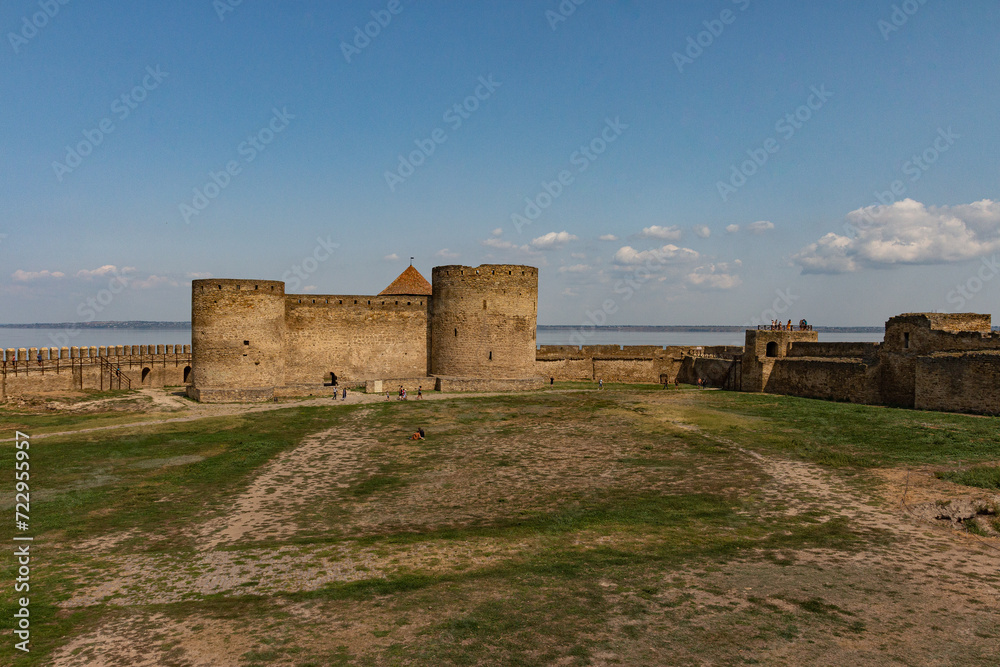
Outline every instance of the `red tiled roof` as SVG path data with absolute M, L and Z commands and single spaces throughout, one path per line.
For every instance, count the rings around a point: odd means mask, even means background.
M 423 295 L 430 296 L 432 293 L 432 285 L 411 265 L 405 270 L 386 288 L 379 293 L 379 296 L 386 295 Z

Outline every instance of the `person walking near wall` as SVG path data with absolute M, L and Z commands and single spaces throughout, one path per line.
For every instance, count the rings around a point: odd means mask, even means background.
M 422 399 L 422 386 L 418 386 L 418 390 L 417 399 Z
M 345 386 L 342 391 L 342 400 L 345 401 L 346 401 L 347 391 L 346 386 Z
M 603 388 L 603 380 L 601 377 L 599 380 L 599 390 L 602 390 Z

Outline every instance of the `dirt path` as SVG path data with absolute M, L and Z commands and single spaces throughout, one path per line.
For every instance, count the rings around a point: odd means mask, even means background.
M 299 529 L 295 519 L 298 513 L 306 509 L 313 499 L 333 493 L 338 489 L 350 486 L 348 480 L 360 471 L 359 452 L 374 442 L 338 427 L 308 436 L 295 449 L 281 454 L 265 467 L 253 481 L 248 489 L 236 499 L 232 510 L 226 515 L 203 525 L 197 530 L 201 550 L 211 550 L 221 544 L 234 543 L 250 533 L 256 540 L 278 538 L 293 534 Z
M 906 488 L 888 486 L 889 495 L 881 503 L 863 495 L 834 472 L 807 462 L 770 457 L 744 448 L 734 441 L 706 433 L 692 424 L 673 422 L 677 427 L 694 431 L 755 460 L 772 479 L 762 490 L 773 506 L 772 514 L 789 516 L 815 511 L 846 518 L 852 526 L 877 530 L 890 535 L 894 544 L 887 549 L 873 548 L 857 556 L 871 565 L 906 571 L 913 581 L 928 585 L 938 580 L 942 571 L 953 574 L 952 589 L 969 598 L 985 597 L 995 606 L 1000 606 L 1000 540 L 955 532 L 949 524 L 930 520 L 923 514 L 909 510 L 905 503 Z M 818 562 L 837 562 L 839 557 L 816 552 L 805 557 Z M 798 552 L 800 560 L 807 552 Z
M 189 409 L 189 414 L 172 418 L 154 419 L 48 433 L 33 434 L 32 438 L 37 439 L 91 432 L 173 423 L 180 423 L 212 418 L 272 411 L 297 407 L 350 405 L 376 403 L 397 403 L 396 399 L 387 402 L 384 395 L 376 394 L 349 393 L 346 400 L 334 399 L 327 397 L 305 399 L 287 402 L 260 404 L 207 404 L 191 403 L 158 389 L 144 389 L 141 393 L 151 398 L 156 406 L 163 407 L 180 405 L 182 409 Z M 509 395 L 509 392 L 463 393 L 449 393 L 441 394 L 428 392 L 422 400 L 449 400 L 490 397 Z M 558 393 L 571 393 L 589 390 L 581 389 L 557 389 L 546 391 Z M 410 404 L 417 399 L 408 399 L 405 403 Z M 122 399 L 101 399 L 106 402 Z M 91 407 L 101 402 L 96 400 Z

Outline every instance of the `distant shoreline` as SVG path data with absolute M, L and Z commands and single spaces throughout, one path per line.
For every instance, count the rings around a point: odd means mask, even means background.
M 120 329 L 143 330 L 183 330 L 191 328 L 191 322 L 128 321 L 114 322 L 100 322 L 78 323 L 71 322 L 50 323 L 0 324 L 0 328 L 41 329 L 75 328 L 82 329 Z M 593 327 L 597 331 L 648 332 L 686 332 L 690 333 L 709 332 L 742 332 L 747 328 L 739 325 L 606 325 Z M 884 326 L 860 326 L 848 327 L 826 326 L 814 326 L 816 332 L 837 333 L 879 333 L 884 331 Z M 589 332 L 591 328 L 580 325 L 538 325 L 536 330 L 549 332 L 574 331 L 585 327 Z
M 122 329 L 155 330 L 160 329 L 167 330 L 190 329 L 192 322 L 128 321 L 120 322 L 79 322 L 45 323 L 0 324 L 0 328 L 41 329 L 67 329 L 71 328 L 84 329 Z

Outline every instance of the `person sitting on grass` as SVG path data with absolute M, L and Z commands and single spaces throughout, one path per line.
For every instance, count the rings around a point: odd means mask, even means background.
M 418 428 L 417 432 L 413 433 L 410 439 L 413 440 L 425 440 L 425 433 L 422 428 Z

